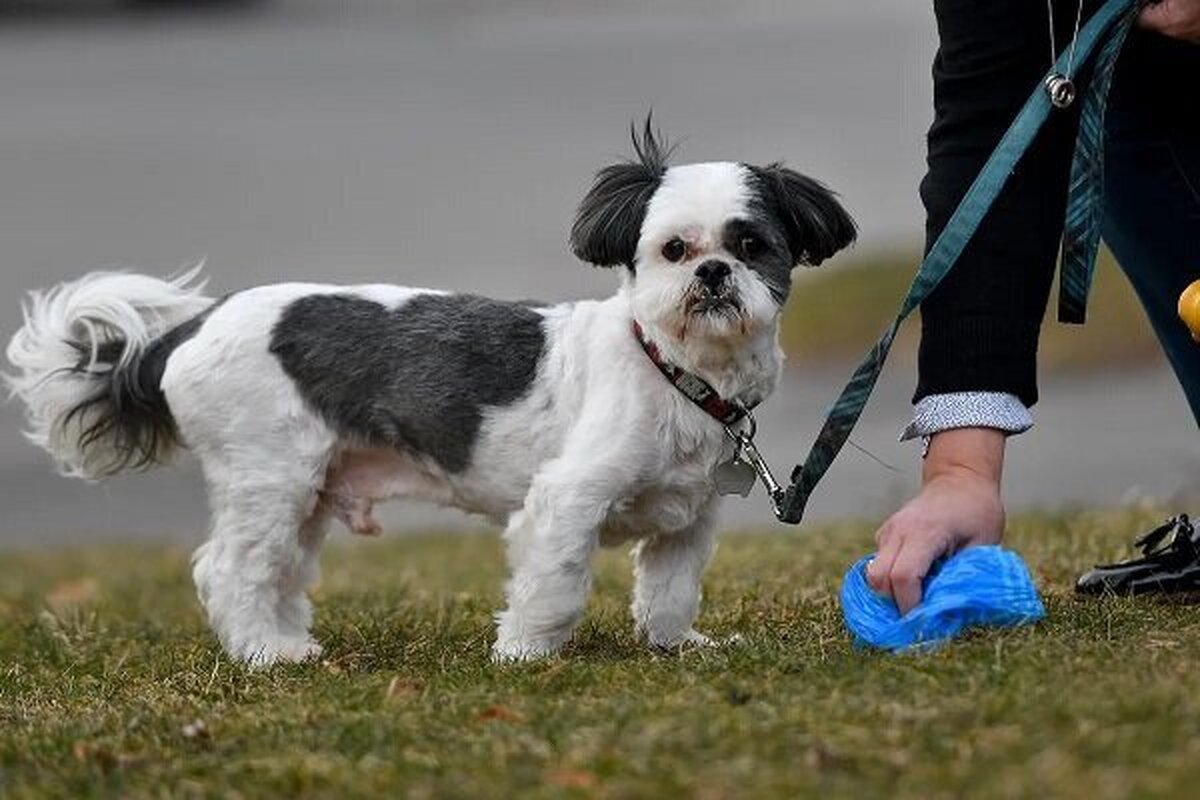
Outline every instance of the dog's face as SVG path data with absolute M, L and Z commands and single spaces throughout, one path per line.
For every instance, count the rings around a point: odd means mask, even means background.
M 659 143 L 648 122 L 641 138 L 634 137 L 636 160 L 603 168 L 580 206 L 570 240 L 575 255 L 596 265 L 627 267 L 636 318 L 680 341 L 753 336 L 767 326 L 773 326 L 790 291 L 792 267 L 818 264 L 854 240 L 855 224 L 831 192 L 817 182 L 778 164 L 760 167 L 730 162 L 667 166 L 668 151 Z

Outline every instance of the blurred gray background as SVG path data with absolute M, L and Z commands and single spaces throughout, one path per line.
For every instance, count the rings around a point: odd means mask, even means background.
M 915 189 L 923 171 L 923 136 L 931 115 L 929 68 L 936 41 L 928 2 L 809 0 L 803 2 L 444 0 L 285 0 L 233 3 L 0 0 L 0 335 L 5 341 L 19 325 L 19 295 L 98 267 L 129 267 L 162 274 L 205 256 L 214 293 L 277 280 L 390 281 L 517 297 L 579 298 L 610 292 L 614 277 L 574 262 L 564 245 L 571 214 L 596 167 L 626 153 L 628 123 L 651 107 L 686 159 L 785 160 L 835 186 L 862 226 L 857 252 L 830 263 L 830 270 L 871 252 L 918 246 L 923 221 Z M 1193 490 L 1200 478 L 1200 437 L 1160 359 L 1120 373 L 1044 379 L 1037 429 L 1013 443 L 1007 491 L 1012 508 L 1118 503 L 1146 495 L 1167 500 Z M 21 441 L 19 408 L 0 405 L 0 544 L 21 546 L 100 537 L 200 539 L 204 525 L 204 492 L 194 464 L 93 487 L 54 476 L 43 454 Z M 917 446 L 896 444 L 913 382 L 912 355 L 897 354 L 854 440 L 889 466 L 848 448 L 811 505 L 811 518 L 884 515 L 917 484 Z M 784 387 L 761 414 L 763 449 L 782 474 L 800 459 L 852 365 L 792 365 Z M 393 508 L 387 519 L 396 530 L 464 524 L 457 514 L 410 506 Z M 764 498 L 726 502 L 730 526 L 772 525 Z

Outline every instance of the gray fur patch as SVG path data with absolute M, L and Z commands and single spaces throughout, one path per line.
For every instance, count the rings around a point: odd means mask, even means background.
M 776 303 L 782 306 L 790 293 L 792 264 L 784 232 L 776 219 L 754 207 L 756 214 L 750 220 L 734 219 L 727 222 L 722 233 L 723 245 L 728 251 L 737 255 L 745 266 L 757 275 L 768 289 Z M 741 243 L 745 237 L 751 237 L 759 243 L 756 252 L 748 253 L 743 250 Z
M 312 295 L 287 306 L 273 331 L 270 348 L 305 398 L 340 435 L 352 436 L 368 444 L 428 455 L 452 474 L 467 469 L 486 408 L 509 405 L 527 394 L 534 380 L 546 340 L 542 315 L 527 305 L 474 296 L 424 294 L 408 300 L 394 310 L 367 299 L 346 295 Z

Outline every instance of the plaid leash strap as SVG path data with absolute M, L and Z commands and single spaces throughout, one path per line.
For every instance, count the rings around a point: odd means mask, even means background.
M 1105 119 L 1108 94 L 1118 56 L 1140 4 L 1134 3 L 1120 23 L 1115 26 L 1097 54 L 1091 79 L 1083 101 L 1075 150 L 1072 162 L 1062 248 L 1058 318 L 1060 322 L 1078 324 L 1085 323 L 1087 298 L 1092 281 L 1099 243 L 1103 210 L 1103 186 Z
M 1041 80 L 1004 135 L 922 263 L 893 323 L 869 352 L 833 406 L 804 463 L 793 470 L 790 484 L 776 512 L 781 522 L 796 524 L 801 521 L 810 495 L 841 450 L 862 413 L 879 376 L 901 324 L 939 284 L 958 259 L 1052 109 L 1050 99 Z M 1139 0 L 1108 0 L 1081 30 L 1076 46 L 1075 73 L 1100 47 L 1093 75 L 1082 107 L 1079 137 L 1074 155 L 1064 238 L 1064 273 L 1060 312 L 1082 321 L 1099 236 L 1104 120 L 1107 94 L 1116 57 L 1139 8 Z M 1051 70 L 1075 80 L 1065 52 Z

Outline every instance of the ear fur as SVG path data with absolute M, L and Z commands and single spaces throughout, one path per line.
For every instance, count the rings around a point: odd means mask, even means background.
M 631 126 L 631 136 L 635 155 L 634 159 L 605 167 L 598 172 L 590 189 L 579 206 L 569 239 L 572 252 L 580 259 L 602 267 L 625 265 L 632 271 L 639 237 L 648 202 L 661 183 L 672 150 L 660 133 L 652 128 L 652 115 L 647 115 L 640 138 L 636 127 Z
M 794 264 L 815 266 L 853 242 L 857 234 L 855 222 L 839 202 L 836 195 L 821 183 L 786 167 L 777 162 L 763 167 L 746 165 L 758 182 L 761 196 L 769 208 L 784 224 L 788 245 Z

